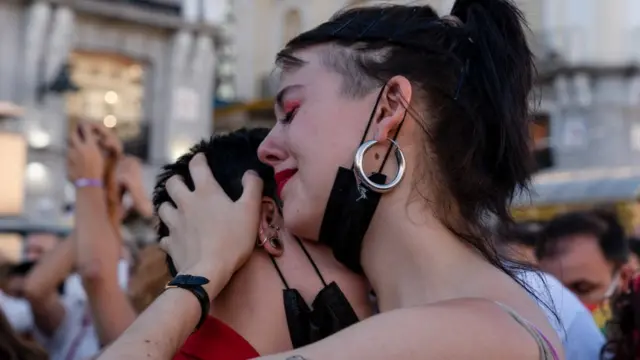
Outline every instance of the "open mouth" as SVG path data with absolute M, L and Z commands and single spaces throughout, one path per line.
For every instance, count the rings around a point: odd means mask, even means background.
M 298 170 L 296 169 L 285 169 L 275 174 L 276 190 L 278 198 L 282 199 L 281 195 L 284 187 L 289 180 L 296 174 Z

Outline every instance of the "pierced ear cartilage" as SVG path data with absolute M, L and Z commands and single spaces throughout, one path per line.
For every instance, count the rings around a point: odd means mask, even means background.
M 398 165 L 398 170 L 394 179 L 387 184 L 379 184 L 372 181 L 369 178 L 366 174 L 363 166 L 364 156 L 369 149 L 379 142 L 376 140 L 370 140 L 363 143 L 358 149 L 354 157 L 354 170 L 358 178 L 366 188 L 378 193 L 385 193 L 390 191 L 396 187 L 403 179 L 406 169 L 405 157 L 396 141 L 388 139 L 393 147 L 395 151 L 394 151 Z
M 277 225 L 269 224 L 269 226 L 268 224 L 269 228 L 274 229 L 274 230 L 279 231 L 280 229 Z
M 263 247 L 269 240 L 266 236 L 264 237 L 263 237 L 257 241 L 256 242 L 256 247 L 261 248 L 259 247 Z

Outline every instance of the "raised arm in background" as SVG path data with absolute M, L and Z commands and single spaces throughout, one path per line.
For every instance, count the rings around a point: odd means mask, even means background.
M 151 219 L 153 216 L 153 205 L 144 187 L 142 168 L 140 160 L 132 156 L 124 156 L 119 162 L 118 167 L 117 178 L 118 184 L 121 184 L 131 197 L 133 203 L 131 210 L 136 212 L 141 217 L 144 219 Z
M 70 178 L 74 181 L 84 179 L 85 186 L 78 186 L 76 198 L 76 259 L 78 270 L 88 297 L 93 320 L 100 342 L 104 345 L 111 343 L 132 323 L 136 315 L 126 293 L 120 286 L 118 275 L 118 268 L 121 252 L 121 240 L 117 230 L 114 226 L 108 212 L 105 188 L 99 185 L 103 178 L 105 165 L 105 151 L 118 152 L 120 148 L 110 133 L 96 126 L 81 124 L 80 127 L 83 137 L 76 131 L 72 133 L 68 157 Z
M 65 310 L 58 289 L 59 285 L 64 282 L 71 272 L 74 266 L 75 235 L 71 235 L 69 238 L 61 242 L 51 251 L 43 256 L 43 258 L 38 262 L 27 276 L 25 280 L 24 291 L 24 296 L 29 302 L 31 306 L 36 326 L 44 335 L 51 336 L 58 328 L 62 322 L 65 316 Z

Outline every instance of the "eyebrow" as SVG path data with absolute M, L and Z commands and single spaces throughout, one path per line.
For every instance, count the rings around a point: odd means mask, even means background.
M 281 69 L 286 71 L 289 70 L 296 70 L 302 67 L 308 63 L 308 62 L 298 57 L 293 55 L 290 50 L 285 49 L 279 52 L 276 56 L 276 66 L 280 67 Z
M 298 85 L 293 85 L 287 86 L 280 90 L 276 96 L 275 104 L 278 109 L 283 109 L 284 107 L 283 103 L 285 98 L 286 94 L 292 91 L 299 89 L 303 87 L 303 85 L 297 84 Z

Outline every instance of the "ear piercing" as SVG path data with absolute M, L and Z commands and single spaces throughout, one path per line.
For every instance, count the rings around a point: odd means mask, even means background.
M 256 247 L 260 248 L 261 247 L 262 247 L 268 242 L 270 246 L 274 248 L 276 250 L 281 250 L 282 248 L 282 244 L 281 240 L 276 236 L 278 235 L 271 236 L 273 237 L 261 236 L 256 242 Z M 277 226 L 272 224 L 269 224 L 269 228 L 275 230 L 275 231 L 279 231 L 281 229 Z M 260 232 L 262 236 L 262 231 L 260 231 Z

